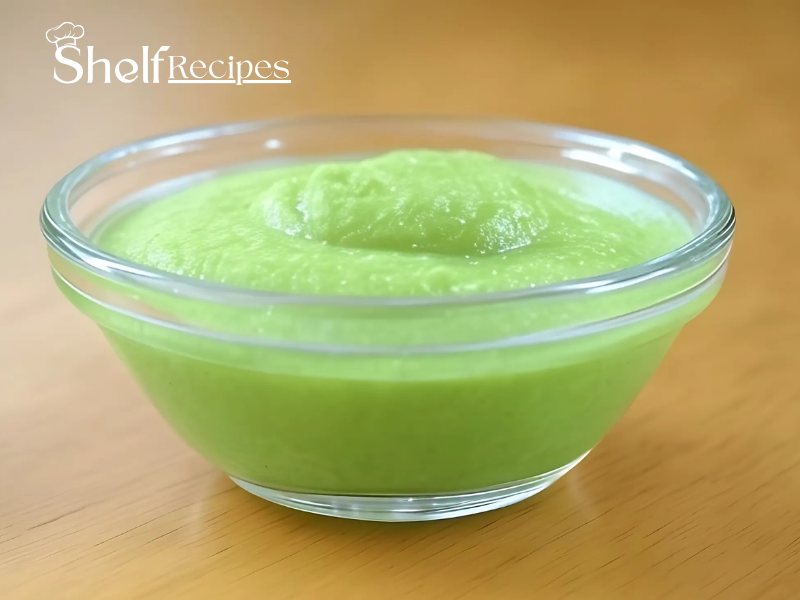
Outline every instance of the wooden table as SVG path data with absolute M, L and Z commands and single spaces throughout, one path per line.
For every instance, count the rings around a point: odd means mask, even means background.
M 45 599 L 224 598 L 605 599 L 786 599 L 800 597 L 800 33 L 798 2 L 596 2 L 386 3 L 228 2 L 221 3 L 95 2 L 3 4 L 0 232 L 0 599 Z M 48 187 L 77 163 L 106 148 L 148 135 L 213 122 L 296 114 L 378 112 L 472 113 L 571 123 L 646 140 L 685 156 L 717 178 L 734 199 L 740 222 L 728 279 L 713 307 L 686 328 L 656 376 L 624 419 L 578 468 L 542 495 L 504 510 L 453 521 L 400 525 L 351 522 L 293 512 L 248 495 L 183 445 L 155 413 L 92 325 L 58 295 L 49 275 L 36 215 Z M 174 52 L 199 58 L 271 56 L 289 60 L 293 83 L 286 86 L 183 86 L 110 83 L 63 85 L 52 80 L 53 50 L 44 31 L 66 19 L 81 24 L 98 57 L 140 57 L 142 45 L 171 45 Z

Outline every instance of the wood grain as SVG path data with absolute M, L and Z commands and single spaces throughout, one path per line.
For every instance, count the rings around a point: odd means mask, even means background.
M 3 3 L 3 62 L 0 230 L 0 586 L 2 599 L 271 598 L 557 599 L 786 599 L 800 596 L 800 246 L 800 5 L 796 2 L 381 2 L 70 2 Z M 93 326 L 60 297 L 51 281 L 37 224 L 37 209 L 50 186 L 77 163 L 106 148 L 148 135 L 213 122 L 302 113 L 484 113 L 567 123 L 639 138 L 679 153 L 706 169 L 725 186 L 737 207 L 739 226 L 728 280 L 713 307 L 687 327 L 653 381 L 603 443 L 570 475 L 536 498 L 494 513 L 430 524 L 384 525 L 321 518 L 270 505 L 244 493 L 182 444 L 151 408 Z M 65 19 L 85 26 L 85 42 L 115 61 L 161 43 L 198 57 L 279 55 L 291 62 L 291 86 L 61 85 L 52 80 L 53 50 L 42 34 Z

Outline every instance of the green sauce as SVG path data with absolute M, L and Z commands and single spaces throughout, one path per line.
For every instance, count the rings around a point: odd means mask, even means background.
M 440 152 L 416 150 L 394 152 L 361 162 L 308 165 L 222 176 L 141 208 L 107 227 L 97 240 L 104 249 L 137 263 L 188 276 L 268 291 L 364 296 L 444 295 L 508 290 L 614 272 L 667 253 L 692 238 L 687 222 L 666 204 L 626 186 L 600 177 L 548 167 L 515 164 L 475 152 Z
M 370 344 L 429 345 L 500 339 L 610 317 L 649 305 L 656 292 L 578 302 L 482 304 L 473 308 L 410 309 L 390 313 L 353 308 L 352 313 L 283 305 L 248 308 L 197 304 L 166 294 L 135 298 L 170 320 L 277 340 L 364 347 L 364 353 L 325 352 L 229 343 L 144 322 L 94 304 L 65 287 L 72 300 L 96 319 L 162 414 L 189 443 L 230 475 L 268 488 L 343 494 L 436 494 L 480 489 L 525 479 L 564 466 L 591 449 L 627 407 L 655 369 L 683 323 L 707 303 L 713 290 L 684 309 L 604 332 L 550 343 L 438 353 L 370 352 Z M 96 232 L 97 243 L 106 250 L 134 262 L 181 275 L 262 291 L 355 296 L 431 297 L 526 289 L 544 284 L 608 273 L 663 255 L 691 239 L 689 223 L 665 203 L 625 185 L 590 174 L 544 166 L 512 163 L 475 152 L 397 151 L 364 161 L 311 164 L 222 175 L 117 214 Z

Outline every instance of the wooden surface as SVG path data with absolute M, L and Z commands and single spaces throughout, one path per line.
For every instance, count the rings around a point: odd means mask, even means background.
M 472 599 L 786 599 L 800 597 L 800 376 L 800 5 L 796 2 L 585 2 L 454 3 L 420 2 L 195 2 L 4 2 L 2 46 L 0 277 L 0 599 L 43 599 L 225 598 Z M 663 366 L 622 421 L 580 466 L 547 492 L 508 509 L 454 521 L 401 525 L 349 522 L 293 512 L 249 496 L 187 448 L 161 421 L 92 325 L 64 300 L 51 282 L 36 216 L 45 193 L 69 169 L 101 150 L 144 136 L 205 123 L 298 114 L 379 112 L 472 113 L 569 123 L 639 138 L 679 153 L 708 170 L 731 194 L 740 220 L 728 280 L 713 307 L 686 327 Z M 197 58 L 277 56 L 290 62 L 293 83 L 288 86 L 61 85 L 52 80 L 53 52 L 44 31 L 68 19 L 86 27 L 84 42 L 115 61 L 161 43 Z

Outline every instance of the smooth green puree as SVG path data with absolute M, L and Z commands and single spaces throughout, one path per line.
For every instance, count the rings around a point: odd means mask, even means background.
M 615 330 L 551 342 L 421 353 L 385 350 L 394 344 L 431 347 L 512 337 L 622 314 L 647 303 L 647 297 L 625 296 L 534 304 L 522 301 L 463 308 L 411 308 L 373 314 L 284 305 L 239 308 L 182 302 L 177 297 L 138 298 L 171 320 L 270 339 L 362 347 L 365 351 L 343 353 L 242 344 L 161 327 L 118 314 L 97 318 L 158 408 L 188 442 L 231 475 L 266 487 L 347 494 L 422 494 L 475 490 L 522 480 L 566 465 L 592 448 L 640 391 L 691 311 L 654 318 Z M 667 254 L 693 237 L 688 222 L 666 203 L 633 188 L 596 175 L 546 166 L 511 162 L 477 152 L 413 150 L 392 152 L 362 161 L 317 163 L 223 174 L 119 211 L 96 230 L 96 242 L 108 252 L 174 274 L 258 290 L 331 296 L 437 297 L 517 290 L 613 272 Z M 385 348 L 371 353 L 370 344 Z
M 256 289 L 297 293 L 390 296 L 460 294 L 507 290 L 613 272 L 665 254 L 686 242 L 692 236 L 687 223 L 668 205 L 636 190 L 599 177 L 539 166 L 514 164 L 477 152 L 439 152 L 419 150 L 393 152 L 360 162 L 317 164 L 248 172 L 216 178 L 140 209 L 105 230 L 98 241 L 106 250 L 139 263 L 174 273 Z

